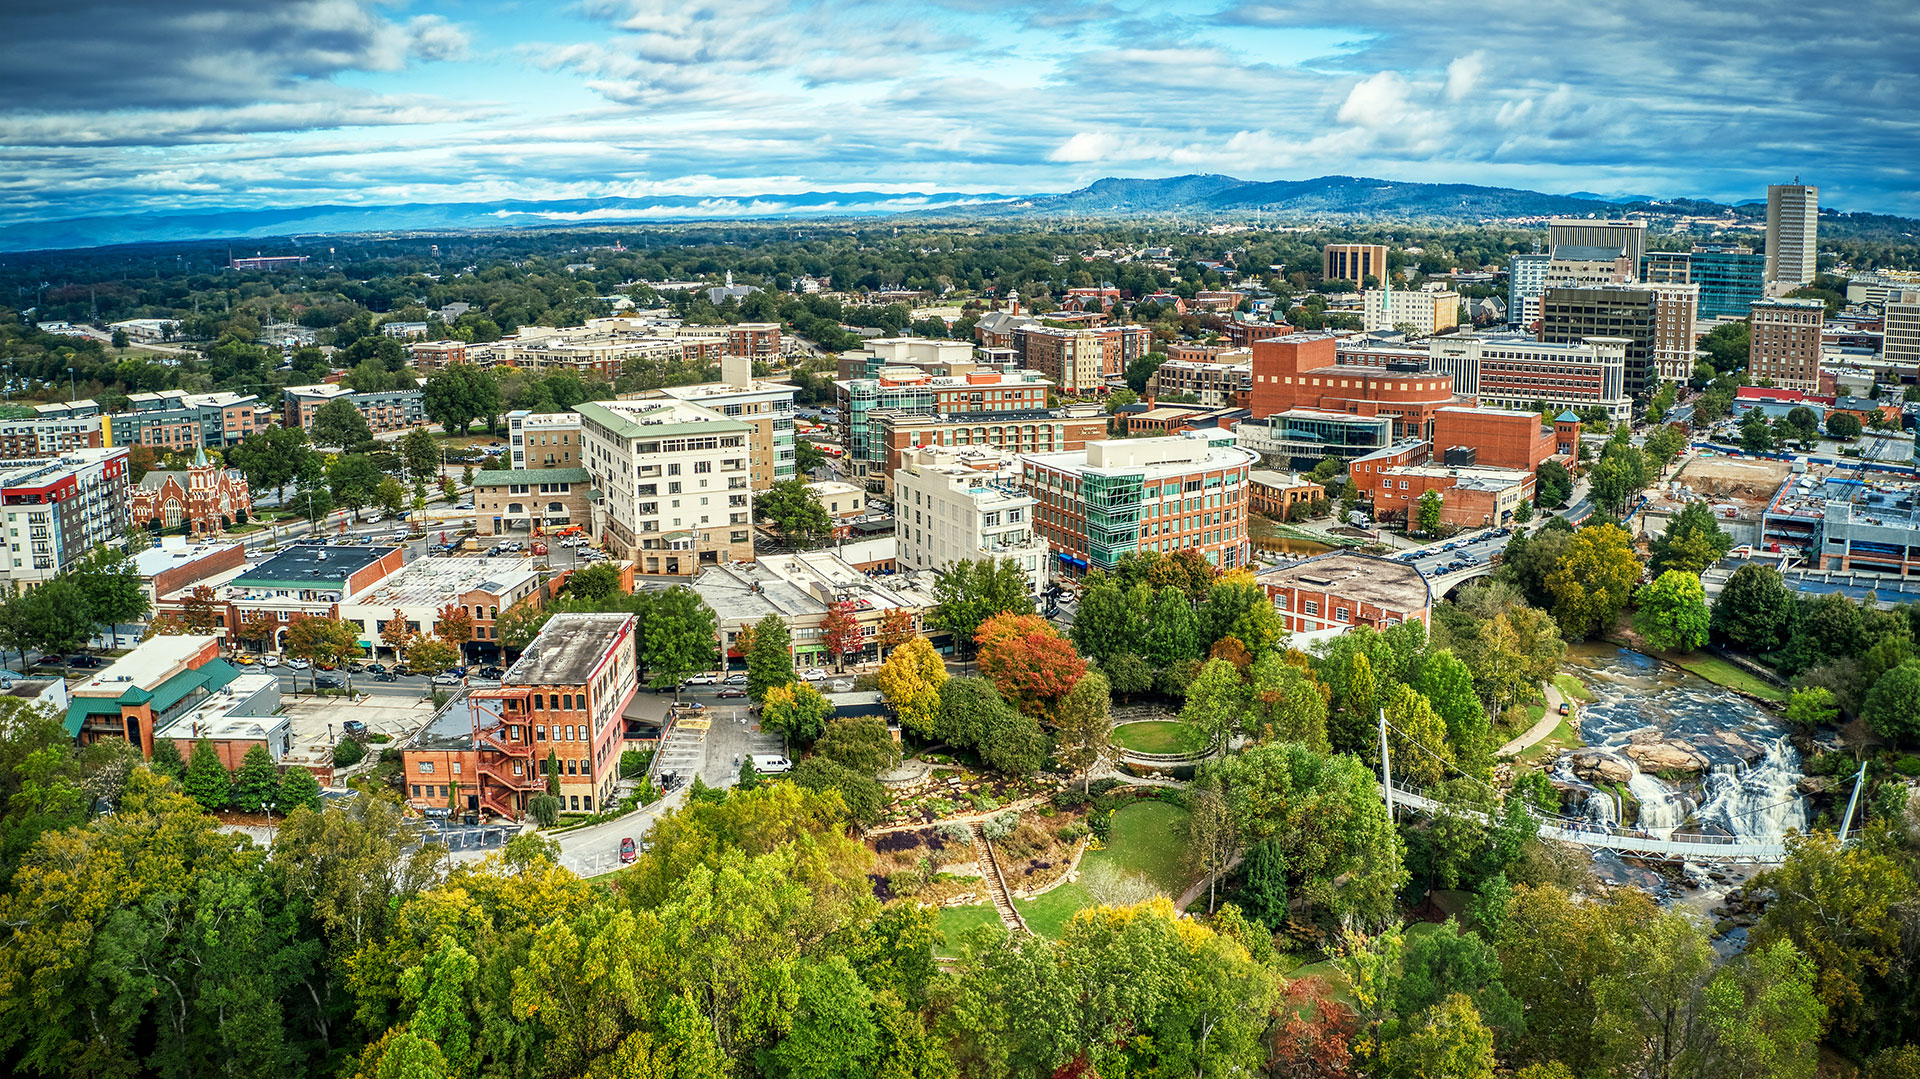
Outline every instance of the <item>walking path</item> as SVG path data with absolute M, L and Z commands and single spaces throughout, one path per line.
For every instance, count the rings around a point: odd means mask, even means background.
M 985 853 L 984 866 L 987 871 L 982 878 L 994 906 L 1004 926 L 1011 931 L 1025 933 L 1029 931 L 1023 919 L 1013 905 L 997 860 L 991 845 L 978 823 L 973 823 L 972 828 L 976 841 Z
M 1507 757 L 1516 755 L 1543 740 L 1557 728 L 1562 718 L 1558 712 L 1564 698 L 1552 681 L 1542 683 L 1546 701 L 1546 712 L 1528 731 L 1496 750 L 1496 757 Z

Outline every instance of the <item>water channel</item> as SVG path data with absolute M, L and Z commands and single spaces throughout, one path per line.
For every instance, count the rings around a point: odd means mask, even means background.
M 1599 826 L 1624 826 L 1663 838 L 1678 832 L 1773 837 L 1808 825 L 1808 809 L 1796 786 L 1802 774 L 1800 754 L 1788 741 L 1786 724 L 1741 696 L 1640 653 L 1615 646 L 1590 644 L 1570 647 L 1566 668 L 1588 686 L 1595 698 L 1579 708 L 1579 730 L 1588 749 L 1565 752 L 1554 765 L 1554 778 L 1567 796 L 1567 810 Z

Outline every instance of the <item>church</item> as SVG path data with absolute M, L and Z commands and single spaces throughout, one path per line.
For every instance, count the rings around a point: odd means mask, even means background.
M 214 532 L 241 521 L 252 509 L 249 488 L 243 473 L 210 463 L 202 448 L 186 471 L 149 471 L 131 492 L 131 525 L 154 532 L 177 531 L 184 524 L 190 525 L 189 531 L 194 534 Z

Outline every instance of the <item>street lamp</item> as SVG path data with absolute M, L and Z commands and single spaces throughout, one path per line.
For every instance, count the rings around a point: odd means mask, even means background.
M 70 403 L 77 399 L 77 392 L 75 388 L 75 368 L 71 366 L 68 368 L 70 379 Z
M 267 820 L 268 838 L 267 846 L 271 849 L 273 840 L 272 812 L 275 807 L 275 803 L 270 800 L 264 803 Z

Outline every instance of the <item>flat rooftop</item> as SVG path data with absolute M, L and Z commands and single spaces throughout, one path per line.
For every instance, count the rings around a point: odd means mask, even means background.
M 134 554 L 133 559 L 136 571 L 142 578 L 152 578 L 167 570 L 240 547 L 240 543 L 209 542 L 178 546 L 151 547 Z
M 585 683 L 624 629 L 632 622 L 633 616 L 619 613 L 561 613 L 552 617 L 502 679 L 503 685 L 580 685 Z
M 270 673 L 242 673 L 225 686 L 232 693 L 216 692 L 202 699 L 192 711 L 183 713 L 157 732 L 158 736 L 207 738 L 216 740 L 242 738 L 264 738 L 272 729 L 288 722 L 285 717 L 255 715 L 242 710 L 254 695 L 279 683 L 279 675 Z
M 462 750 L 472 748 L 473 716 L 470 696 L 462 690 L 435 714 L 429 721 L 409 742 L 407 748 L 427 750 Z
M 130 685 L 149 690 L 194 655 L 220 639 L 211 635 L 160 635 L 143 642 L 130 653 L 95 675 L 84 684 L 75 686 L 72 691 L 76 695 L 117 696 Z
M 708 568 L 695 577 L 692 588 L 713 611 L 720 623 L 754 622 L 770 613 L 789 620 L 801 616 L 823 614 L 827 606 L 806 591 L 766 569 L 761 562 L 743 565 L 726 565 Z
M 1370 603 L 1385 609 L 1409 612 L 1424 609 L 1430 605 L 1431 591 L 1426 579 L 1410 564 L 1362 554 L 1336 552 L 1285 565 L 1259 573 L 1256 578 L 1263 584 L 1329 591 L 1359 602 Z
M 397 549 L 391 546 L 299 544 L 281 550 L 262 562 L 244 571 L 229 584 L 235 587 L 320 587 L 330 585 L 342 589 L 350 576 L 385 557 Z
M 537 563 L 531 558 L 516 559 L 430 556 L 417 559 L 383 580 L 378 587 L 359 599 L 364 604 L 402 606 L 442 606 L 469 592 L 480 591 L 496 595 L 504 595 L 535 577 Z
M 687 435 L 692 433 L 713 434 L 750 432 L 751 426 L 742 421 L 728 418 L 701 406 L 670 397 L 630 401 L 583 402 L 576 409 L 585 421 L 595 423 L 619 437 L 630 439 Z

